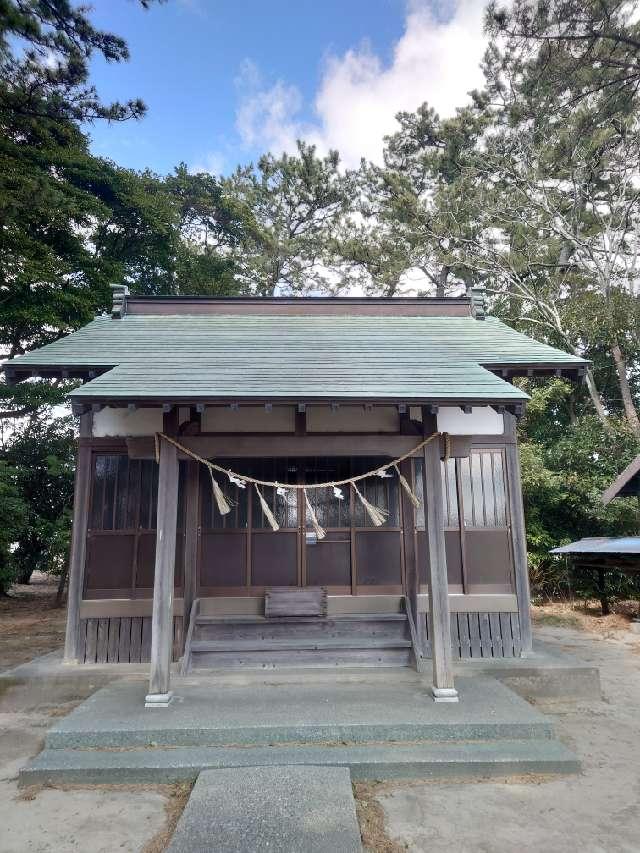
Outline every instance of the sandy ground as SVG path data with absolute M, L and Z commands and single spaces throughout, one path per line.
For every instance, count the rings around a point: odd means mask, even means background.
M 599 620 L 594 611 L 578 612 L 568 604 L 535 609 L 536 633 L 545 640 L 600 667 L 605 701 L 547 704 L 540 709 L 553 716 L 560 737 L 582 757 L 584 771 L 579 777 L 534 781 L 509 780 L 468 783 L 393 783 L 356 786 L 359 814 L 367 849 L 379 853 L 396 853 L 403 850 L 426 851 L 446 845 L 455 852 L 508 853 L 515 851 L 567 851 L 581 849 L 582 853 L 640 852 L 640 635 L 631 634 L 626 612 Z M 147 787 L 98 786 L 83 788 L 49 788 L 20 791 L 16 783 L 18 769 L 40 750 L 46 729 L 96 688 L 85 680 L 83 686 L 66 683 L 43 690 L 34 685 L 0 683 L 0 853 L 110 853 L 114 852 L 161 853 L 187 796 L 188 789 L 167 786 Z M 0 602 L 0 668 L 5 668 L 61 646 L 64 612 L 52 610 L 48 604 L 55 589 L 43 582 L 17 589 L 17 599 Z
M 53 650 L 64 644 L 66 610 L 64 606 L 59 608 L 54 607 L 56 588 L 56 582 L 49 576 L 35 572 L 29 585 L 13 585 L 8 597 L 0 599 L 0 672 Z
M 20 768 L 42 748 L 45 731 L 58 717 L 65 714 L 97 688 L 85 678 L 82 685 L 69 683 L 43 687 L 0 681 L 0 853 L 128 853 L 158 853 L 165 848 L 166 834 L 173 821 L 177 803 L 180 811 L 186 797 L 180 789 L 168 786 L 127 788 L 109 786 L 86 788 L 49 788 L 20 791 L 17 786 L 17 775 Z M 0 671 L 59 648 L 64 640 L 65 608 L 54 609 L 55 583 L 42 574 L 34 577 L 30 585 L 13 587 L 10 598 L 0 600 Z
M 472 783 L 391 784 L 378 786 L 374 796 L 383 809 L 386 833 L 398 850 L 421 851 L 447 849 L 462 853 L 562 852 L 579 850 L 583 853 L 635 853 L 640 850 L 640 636 L 631 633 L 626 626 L 609 628 L 598 634 L 561 626 L 542 625 L 539 620 L 535 632 L 540 638 L 600 667 L 604 700 L 575 703 L 546 703 L 538 707 L 553 718 L 559 737 L 581 757 L 584 771 L 579 776 L 529 782 L 509 780 Z

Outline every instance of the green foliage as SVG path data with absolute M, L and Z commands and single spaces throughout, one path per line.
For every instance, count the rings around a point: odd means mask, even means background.
M 36 570 L 58 574 L 63 570 L 67 558 L 69 542 L 74 469 L 74 442 L 73 423 L 70 417 L 47 421 L 35 419 L 17 432 L 5 454 L 7 464 L 13 472 L 13 483 L 22 505 L 20 528 L 12 532 L 14 547 L 10 560 L 17 576 L 27 579 Z M 9 510 L 3 505 L 2 525 Z
M 584 102 L 602 105 L 605 101 L 616 110 L 626 109 L 636 96 L 640 77 L 638 54 L 640 50 L 640 28 L 634 4 L 620 0 L 518 0 L 508 5 L 494 0 L 489 5 L 486 15 L 487 29 L 494 39 L 502 36 L 507 56 L 517 59 L 522 78 L 519 111 L 524 112 L 532 99 L 535 104 L 543 97 L 548 108 L 555 109 L 560 101 L 565 114 Z
M 335 151 L 322 158 L 316 155 L 315 146 L 299 142 L 297 154 L 277 157 L 269 153 L 260 158 L 256 168 L 250 166 L 238 169 L 222 183 L 224 195 L 244 219 L 241 239 L 231 243 L 230 249 L 236 265 L 238 279 L 244 291 L 266 296 L 288 293 L 303 293 L 313 291 L 331 291 L 334 283 L 330 268 L 335 259 L 334 233 L 342 215 L 352 202 L 353 179 L 349 173 L 342 174 L 339 169 L 339 157 Z
M 16 565 L 13 555 L 15 544 L 22 533 L 26 522 L 26 508 L 18 481 L 18 472 L 0 458 L 0 595 L 4 595 L 16 578 Z
M 0 110 L 34 117 L 61 120 L 84 121 L 98 118 L 119 121 L 145 114 L 145 105 L 138 98 L 124 103 L 102 104 L 94 87 L 88 83 L 89 63 L 94 53 L 100 54 L 108 62 L 122 62 L 129 58 L 128 47 L 121 37 L 95 29 L 91 23 L 86 6 L 77 7 L 67 0 L 0 0 Z M 147 8 L 154 0 L 140 0 L 141 5 Z
M 637 507 L 634 499 L 618 499 L 605 507 L 601 500 L 602 493 L 617 475 L 640 451 L 640 443 L 631 432 L 623 419 L 612 419 L 606 428 L 594 415 L 584 415 L 571 421 L 570 399 L 573 391 L 566 382 L 556 381 L 527 390 L 533 395 L 527 413 L 520 426 L 522 476 L 532 588 L 536 595 L 553 595 L 570 590 L 579 595 L 592 598 L 596 592 L 596 578 L 586 571 L 570 577 L 564 562 L 548 554 L 551 548 L 588 536 L 618 536 L 636 532 L 638 522 Z M 608 575 L 611 597 L 637 594 L 637 584 L 622 574 L 613 572 Z

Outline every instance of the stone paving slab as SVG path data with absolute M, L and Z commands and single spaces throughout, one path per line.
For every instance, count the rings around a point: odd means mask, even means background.
M 217 684 L 215 677 L 173 682 L 177 697 L 167 709 L 144 709 L 145 685 L 132 681 L 115 682 L 101 689 L 50 729 L 45 740 L 48 748 L 90 748 L 94 747 L 254 745 L 291 742 L 342 742 L 548 738 L 553 737 L 552 723 L 533 707 L 495 679 L 483 676 L 456 679 L 460 703 L 434 704 L 429 687 L 419 677 L 407 683 L 355 682 L 317 683 L 310 673 L 307 680 L 294 683 L 253 680 L 245 685 Z
M 331 767 L 282 767 L 237 768 L 202 772 L 198 778 L 168 849 L 168 853 L 253 853 L 260 851 L 273 851 L 279 853 L 361 853 L 362 849 L 350 778 L 348 769 Z
M 56 783 L 96 784 L 103 783 L 126 784 L 154 784 L 194 780 L 202 769 L 294 765 L 343 767 L 349 769 L 353 780 L 456 778 L 480 778 L 505 775 L 572 773 L 579 771 L 579 761 L 565 746 L 552 739 L 537 740 L 504 740 L 456 743 L 371 744 L 355 746 L 313 746 L 307 745 L 263 747 L 181 747 L 170 749 L 89 750 L 48 749 L 39 754 L 20 774 L 20 785 Z

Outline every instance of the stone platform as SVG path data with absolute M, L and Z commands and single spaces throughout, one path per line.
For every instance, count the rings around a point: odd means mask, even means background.
M 21 772 L 21 784 L 39 781 L 92 782 L 144 782 L 195 779 L 203 768 L 295 765 L 348 767 L 357 779 L 416 778 L 496 774 L 573 772 L 579 768 L 576 758 L 554 738 L 551 721 L 498 681 L 484 675 L 458 678 L 459 704 L 435 704 L 430 697 L 430 683 L 416 673 L 405 671 L 399 678 L 353 678 L 334 672 L 330 680 L 311 671 L 282 679 L 256 674 L 222 684 L 214 675 L 174 680 L 176 699 L 167 709 L 144 709 L 145 684 L 138 681 L 116 681 L 102 688 L 48 731 L 44 751 Z

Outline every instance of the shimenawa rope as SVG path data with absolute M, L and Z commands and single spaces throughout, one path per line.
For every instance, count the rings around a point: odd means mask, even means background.
M 225 474 L 231 483 L 242 488 L 248 483 L 254 485 L 264 515 L 274 531 L 279 530 L 279 524 L 263 495 L 259 487 L 277 488 L 279 495 L 283 490 L 302 489 L 309 519 L 319 539 L 325 538 L 325 531 L 319 523 L 314 509 L 308 497 L 307 489 L 333 488 L 336 499 L 342 499 L 338 494 L 340 485 L 351 485 L 375 527 L 382 526 L 388 515 L 387 511 L 370 503 L 355 484 L 370 477 L 386 477 L 388 469 L 394 469 L 398 475 L 399 481 L 414 507 L 420 507 L 420 501 L 411 488 L 409 483 L 400 471 L 399 464 L 416 453 L 436 438 L 443 437 L 445 444 L 445 461 L 450 455 L 450 438 L 448 433 L 434 433 L 419 443 L 414 448 L 390 462 L 362 474 L 341 480 L 310 484 L 293 484 L 262 480 L 238 473 L 218 465 L 200 456 L 171 437 L 163 433 L 155 433 L 155 449 L 156 461 L 159 461 L 161 438 L 172 445 L 189 457 L 206 466 L 209 471 L 213 492 L 219 512 L 224 515 L 231 511 L 231 506 L 214 476 L 213 471 Z

